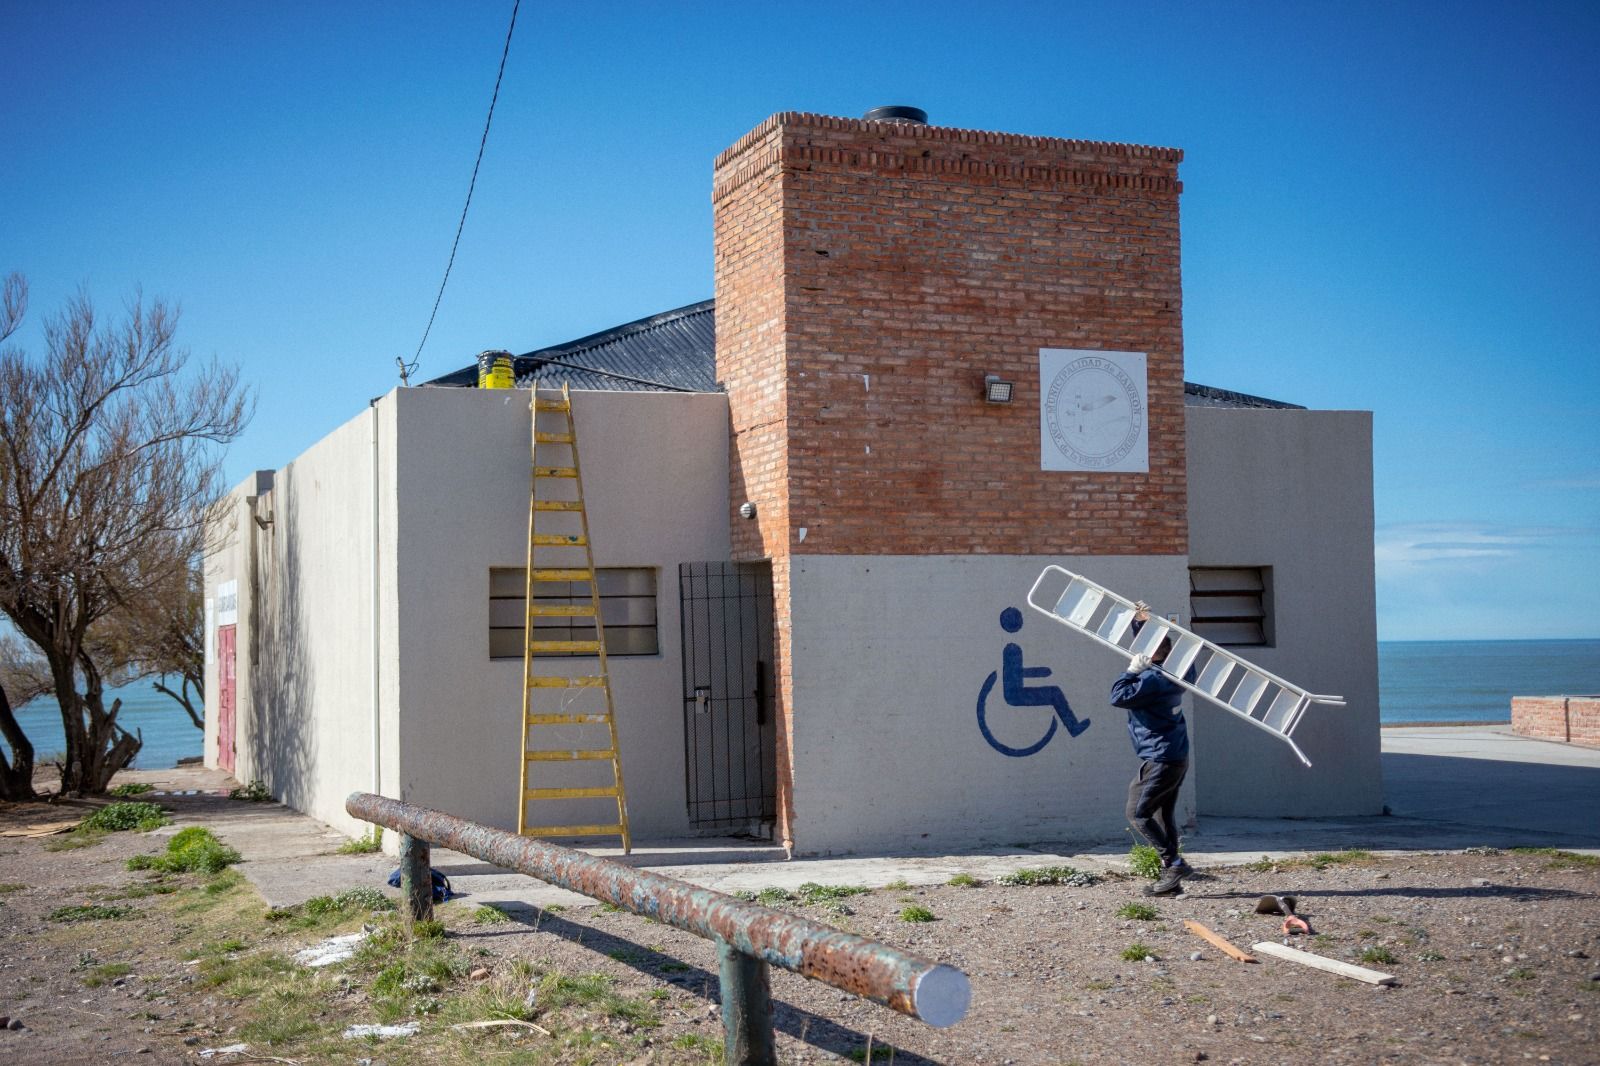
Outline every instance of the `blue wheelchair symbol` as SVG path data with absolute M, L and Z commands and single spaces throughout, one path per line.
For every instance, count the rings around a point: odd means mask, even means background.
M 1024 683 L 1027 678 L 1045 679 L 1053 673 L 1049 667 L 1024 667 L 1021 645 L 1009 641 L 1003 649 L 1002 670 L 989 673 L 978 694 L 976 710 L 979 729 L 985 740 L 997 751 L 1011 757 L 1024 757 L 1037 753 L 1054 737 L 1059 724 L 1064 725 L 1069 735 L 1076 737 L 1091 725 L 1089 718 L 1080 720 L 1075 716 L 1065 695 L 1058 685 L 1028 686 Z M 1048 728 L 1037 742 L 1025 747 L 1012 747 L 1003 743 L 994 736 L 987 723 L 987 702 L 997 680 L 1003 676 L 1002 690 L 1006 705 L 1014 707 L 1052 707 L 1056 713 L 1048 722 Z M 1000 615 L 1000 624 L 1007 633 L 1017 633 L 1023 625 L 1023 616 L 1017 608 L 1008 607 Z

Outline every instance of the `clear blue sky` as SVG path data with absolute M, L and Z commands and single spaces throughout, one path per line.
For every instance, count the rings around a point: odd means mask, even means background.
M 1182 147 L 1187 378 L 1318 407 L 1374 411 L 1380 637 L 1390 639 L 1600 636 L 1600 199 L 1591 187 L 1600 169 L 1600 8 L 1592 3 L 1193 4 L 937 3 L 539 4 L 524 4 L 470 218 L 421 370 L 425 378 L 460 367 L 487 346 L 527 351 L 712 295 L 709 185 L 713 155 L 772 112 L 797 109 L 852 116 L 883 103 L 915 103 L 944 125 Z M 237 362 L 260 390 L 257 419 L 228 457 L 231 476 L 281 465 L 398 382 L 393 359 L 416 350 L 445 264 L 482 127 L 511 3 L 28 3 L 6 0 L 0 17 L 0 269 L 29 275 L 37 321 L 81 285 L 110 308 L 137 287 L 182 303 L 182 339 L 198 354 Z

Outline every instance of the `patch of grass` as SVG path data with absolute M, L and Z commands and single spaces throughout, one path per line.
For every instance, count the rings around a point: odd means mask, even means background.
M 870 889 L 858 886 L 836 885 L 827 885 L 808 882 L 800 885 L 794 897 L 806 905 L 811 905 L 836 901 L 855 896 L 870 893 Z
M 1425 951 L 1417 954 L 1416 959 L 1420 962 L 1431 962 L 1446 961 L 1446 956 L 1433 951 Z
M 99 987 L 107 982 L 128 975 L 132 970 L 132 965 L 125 963 L 110 963 L 96 966 L 83 978 L 83 982 L 86 987 Z
M 17 883 L 7 882 L 5 883 L 0 883 L 0 895 L 5 895 L 17 892 L 23 890 L 29 886 L 23 883 Z
M 600 914 L 611 914 L 620 912 L 622 908 L 608 902 L 601 902 L 597 909 Z
M 1264 855 L 1258 860 L 1244 864 L 1244 869 L 1254 872 L 1269 872 L 1279 866 L 1278 861 L 1271 858 L 1268 856 Z
M 153 895 L 167 895 L 175 893 L 180 889 L 178 885 L 162 881 L 150 881 L 133 884 L 104 896 L 108 900 L 116 900 L 146 898 Z
M 547 914 L 559 914 L 564 912 L 568 909 L 565 905 L 557 904 L 551 904 L 542 908 L 543 912 Z
M 793 902 L 796 898 L 794 894 L 785 889 L 777 887 L 769 887 L 754 891 L 742 891 L 735 894 L 740 898 L 747 901 L 756 902 L 769 907 L 775 907 L 783 903 Z
M 1548 847 L 1518 847 L 1511 849 L 1514 853 L 1548 857 L 1551 861 L 1546 864 L 1544 869 L 1549 870 L 1578 869 L 1588 869 L 1600 867 L 1600 856 L 1579 853 Z
M 945 884 L 955 887 L 981 887 L 983 882 L 969 873 L 961 872 L 951 877 Z
M 1074 887 L 1087 887 L 1098 883 L 1100 879 L 1097 875 L 1068 866 L 1053 866 L 1051 867 L 1029 868 L 1020 869 L 1000 876 L 995 879 L 997 884 L 1009 886 L 1035 886 L 1064 884 Z
M 891 1045 L 875 1044 L 869 1048 L 863 1047 L 854 1049 L 849 1052 L 849 1057 L 856 1062 L 880 1061 L 878 1060 L 892 1061 L 895 1055 L 895 1050 Z
M 1398 961 L 1392 952 L 1386 947 L 1379 945 L 1374 945 L 1366 948 L 1359 954 L 1359 961 L 1365 964 L 1391 964 Z
M 660 1024 L 659 1017 L 649 1003 L 618 994 L 612 987 L 613 981 L 608 975 L 597 973 L 570 976 L 557 970 L 546 973 L 537 987 L 535 998 L 541 1012 L 577 1005 L 595 1010 L 611 1018 L 628 1022 L 638 1027 L 653 1028 Z
M 911 888 L 907 880 L 902 877 L 889 882 L 883 886 L 886 890 L 902 891 Z
M 1120 956 L 1123 960 L 1137 962 L 1146 960 L 1154 957 L 1154 952 L 1146 945 L 1140 942 L 1135 942 L 1122 951 Z
M 1507 972 L 1507 977 L 1514 980 L 1533 980 L 1536 976 L 1536 972 L 1530 968 L 1524 967 L 1516 967 Z
M 512 921 L 511 916 L 498 907 L 491 905 L 480 905 L 472 913 L 472 921 L 478 925 L 491 925 L 504 924 Z
M 443 940 L 447 934 L 447 930 L 443 922 L 438 920 L 422 920 L 411 923 L 411 932 L 413 937 L 422 940 Z
M 250 802 L 272 802 L 274 798 L 264 782 L 258 779 L 246 785 L 234 788 L 229 793 L 230 799 Z
M 153 791 L 154 786 L 143 782 L 129 782 L 115 786 L 107 793 L 114 797 L 129 797 L 143 794 Z
M 1319 933 L 1312 936 L 1312 942 L 1315 946 L 1326 948 L 1336 943 L 1338 938 L 1331 934 L 1323 933 Z
M 1155 920 L 1158 916 L 1158 911 L 1154 907 L 1147 904 L 1136 902 L 1130 902 L 1119 908 L 1115 913 L 1116 917 L 1126 919 L 1144 921 Z
M 1375 915 L 1370 919 L 1377 923 L 1387 924 L 1396 921 L 1393 917 L 1385 915 Z
M 370 854 L 380 852 L 382 848 L 382 827 L 373 827 L 369 833 L 346 842 L 336 849 L 337 854 Z
M 920 905 L 911 905 L 903 908 L 899 913 L 899 919 L 906 922 L 919 923 L 931 922 L 937 920 L 935 914 L 929 909 Z
M 1339 852 L 1314 854 L 1302 862 L 1319 871 L 1325 870 L 1330 866 L 1348 864 L 1358 864 L 1372 861 L 1374 857 L 1369 851 L 1358 849 L 1347 849 Z
M 135 913 L 133 908 L 117 906 L 93 905 L 75 905 L 57 908 L 49 914 L 48 920 L 63 923 L 72 923 L 90 921 L 125 919 Z
M 202 827 L 187 827 L 171 837 L 164 854 L 134 856 L 127 861 L 128 870 L 155 870 L 165 873 L 192 873 L 216 874 L 243 859 L 238 851 L 221 843 L 210 830 Z
M 1111 989 L 1115 986 L 1114 982 L 1102 979 L 1091 979 L 1085 983 L 1084 988 L 1088 991 L 1103 991 Z
M 156 804 L 144 802 L 116 802 L 108 805 L 92 813 L 80 823 L 80 829 L 107 831 L 136 831 L 145 832 L 169 824 L 171 819 L 167 812 Z
M 1162 867 L 1159 852 L 1152 846 L 1145 844 L 1135 844 L 1130 849 L 1128 860 L 1134 874 L 1149 880 L 1155 880 L 1160 876 Z

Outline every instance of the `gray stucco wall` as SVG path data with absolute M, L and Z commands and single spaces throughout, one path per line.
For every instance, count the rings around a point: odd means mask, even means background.
M 236 778 L 246 782 L 259 779 L 281 800 L 353 835 L 368 828 L 343 812 L 348 792 L 373 788 L 373 551 L 378 551 L 381 734 L 379 787 L 389 792 L 397 781 L 393 639 L 395 599 L 393 545 L 394 394 L 337 429 L 271 476 L 270 486 L 254 476 L 230 494 L 219 549 L 207 560 L 207 597 L 224 581 L 238 580 Z M 373 419 L 378 419 L 380 536 L 373 540 Z M 206 764 L 217 766 L 216 714 L 207 714 Z M 207 708 L 216 708 L 217 672 L 215 661 L 207 667 Z
M 794 843 L 802 854 L 1053 841 L 1127 841 L 1123 812 L 1129 780 L 1137 769 L 1122 711 L 1109 707 L 1106 694 L 1127 660 L 1026 607 L 1027 592 L 1046 565 L 1059 564 L 1124 594 L 1146 599 L 1159 610 L 1187 608 L 1187 565 L 1184 557 L 804 556 L 792 560 Z M 1007 756 L 985 740 L 976 721 L 979 693 L 1011 640 L 1021 645 L 1026 667 L 1049 667 L 1054 675 L 1027 684 L 1060 686 L 1077 716 L 1092 723 L 1075 739 L 1059 728 L 1049 743 L 1032 756 Z M 1043 737 L 1055 712 L 1049 707 L 1007 707 L 997 680 L 986 701 L 990 730 L 1005 747 L 1026 748 Z M 1013 636 L 998 621 L 1007 606 L 1022 609 L 1024 626 Z M 1186 783 L 1178 813 L 1185 823 L 1194 816 L 1193 785 Z
M 1204 702 L 1194 712 L 1194 740 L 1200 814 L 1310 817 L 1380 813 L 1382 806 L 1374 582 L 1371 414 L 1357 411 L 1241 410 L 1190 407 L 1188 413 L 1190 562 L 1196 566 L 1271 566 L 1275 647 L 1237 649 L 1249 660 L 1313 691 L 1344 695 L 1346 708 L 1313 707 L 1294 734 L 1315 766 L 1305 769 L 1282 743 Z
M 525 565 L 530 464 L 528 392 L 466 389 L 415 389 L 398 392 L 399 646 L 401 794 L 405 799 L 499 827 L 516 828 L 522 661 L 490 659 L 488 647 L 489 571 Z M 632 830 L 639 836 L 687 834 L 677 564 L 728 558 L 727 402 L 722 395 L 625 392 L 573 393 L 593 550 L 598 567 L 648 567 L 656 570 L 659 655 L 609 658 Z M 571 804 L 571 825 L 602 821 L 610 800 Z M 592 660 L 567 660 L 569 673 L 592 673 Z M 590 785 L 610 776 L 596 765 Z

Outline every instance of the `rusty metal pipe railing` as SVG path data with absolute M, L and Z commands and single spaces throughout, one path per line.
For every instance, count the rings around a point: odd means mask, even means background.
M 765 964 L 772 964 L 874 1001 L 940 1028 L 962 1020 L 970 1003 L 970 982 L 962 971 L 913 956 L 892 947 L 806 919 L 651 872 L 468 821 L 441 812 L 358 791 L 347 798 L 346 809 L 352 816 L 402 833 L 402 853 L 423 868 L 407 880 L 428 882 L 426 844 L 438 845 L 538 879 L 718 942 L 728 1062 L 766 1063 L 774 1061 Z M 420 850 L 405 841 L 409 837 L 425 845 Z

